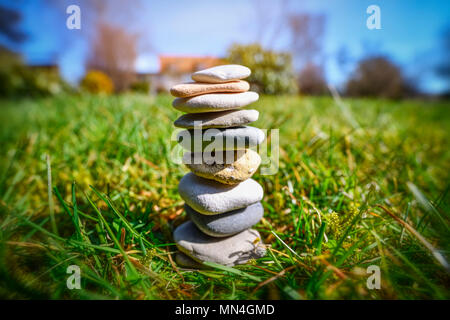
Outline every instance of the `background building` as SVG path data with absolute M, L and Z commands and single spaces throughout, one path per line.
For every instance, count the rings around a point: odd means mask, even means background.
M 209 56 L 183 56 L 161 55 L 159 58 L 160 69 L 158 73 L 137 73 L 137 81 L 148 82 L 150 85 L 150 89 L 152 93 L 164 92 L 169 90 L 172 86 L 179 83 L 192 81 L 191 78 L 191 74 L 196 71 L 218 65 L 223 64 L 223 60 L 221 58 Z

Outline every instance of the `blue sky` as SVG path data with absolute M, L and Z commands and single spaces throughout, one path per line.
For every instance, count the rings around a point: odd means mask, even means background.
M 344 69 L 336 63 L 336 54 L 341 48 L 345 48 L 354 61 L 368 54 L 385 53 L 405 69 L 406 75 L 420 78 L 421 87 L 430 92 L 438 92 L 444 88 L 444 82 L 436 77 L 431 70 L 434 62 L 442 57 L 439 48 L 442 29 L 450 24 L 450 1 L 432 1 L 392 0 L 384 1 L 346 0 L 298 1 L 293 0 L 288 3 L 289 12 L 303 12 L 324 14 L 327 18 L 323 42 L 325 58 L 324 62 L 328 81 L 337 85 L 343 82 L 354 66 L 354 62 Z M 130 29 L 139 32 L 142 40 L 136 65 L 138 71 L 158 71 L 158 54 L 201 55 L 223 56 L 230 45 L 235 42 L 250 43 L 258 40 L 258 31 L 262 21 L 255 12 L 261 7 L 265 12 L 262 37 L 263 43 L 270 37 L 271 21 L 276 18 L 280 7 L 278 1 L 230 0 L 225 1 L 205 0 L 168 0 L 164 1 L 142 1 L 132 21 L 124 21 L 119 12 L 112 10 L 106 16 L 114 23 L 120 23 Z M 89 32 L 83 24 L 83 19 L 89 17 L 89 10 L 81 5 L 82 23 L 82 30 L 67 30 L 65 26 L 66 13 L 64 5 L 49 5 L 50 0 L 0 0 L 1 4 L 19 9 L 24 17 L 20 27 L 28 36 L 27 41 L 16 47 L 29 63 L 41 63 L 58 62 L 64 77 L 71 81 L 77 81 L 84 71 L 84 59 L 88 51 L 85 34 Z M 369 30 L 366 26 L 367 13 L 366 8 L 373 3 L 381 8 L 381 30 Z M 280 33 L 270 45 L 273 49 L 282 50 L 288 49 L 288 38 Z M 77 4 L 78 0 L 64 2 L 70 4 Z M 131 6 L 134 2 L 130 0 L 126 3 Z

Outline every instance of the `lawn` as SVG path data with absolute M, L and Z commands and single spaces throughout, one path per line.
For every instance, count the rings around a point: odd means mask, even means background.
M 118 96 L 57 96 L 53 98 L 8 100 L 0 100 L 0 298 L 79 299 L 437 299 L 450 299 L 450 272 L 446 261 L 450 248 L 449 190 L 450 156 L 450 106 L 448 102 L 364 100 L 346 100 L 335 103 L 332 98 L 286 97 L 263 97 L 253 106 L 260 111 L 260 118 L 254 125 L 261 128 L 280 129 L 280 149 L 279 170 L 275 175 L 255 174 L 254 178 L 263 185 L 265 216 L 256 226 L 268 248 L 265 258 L 232 268 L 213 266 L 200 270 L 182 269 L 174 263 L 176 249 L 172 237 L 173 229 L 186 220 L 182 201 L 177 192 L 178 181 L 188 170 L 172 160 L 172 123 L 181 113 L 171 108 L 171 97 L 164 95 L 154 97 L 127 94 Z M 70 264 L 81 267 L 81 290 L 69 290 L 66 284 Z M 369 289 L 365 283 L 370 275 L 366 270 L 371 265 L 379 266 L 381 271 L 381 289 Z

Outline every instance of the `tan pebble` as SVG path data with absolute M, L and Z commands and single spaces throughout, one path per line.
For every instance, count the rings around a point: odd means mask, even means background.
M 250 87 L 248 82 L 240 80 L 238 81 L 233 81 L 231 82 L 214 84 L 206 83 L 191 82 L 191 83 L 178 84 L 174 86 L 169 90 L 171 94 L 176 97 L 190 97 L 210 93 L 238 93 L 248 91 Z
M 214 180 L 226 184 L 237 184 L 250 178 L 256 171 L 261 163 L 261 159 L 257 152 L 247 148 L 246 150 L 228 151 L 223 152 L 223 161 L 215 160 L 208 160 L 199 153 L 186 153 L 183 158 L 183 163 L 196 175 L 204 178 Z M 200 158 L 202 163 L 194 162 L 193 160 L 196 156 Z

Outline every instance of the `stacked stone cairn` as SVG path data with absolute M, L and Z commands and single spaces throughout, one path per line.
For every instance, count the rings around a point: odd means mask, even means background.
M 179 251 L 176 257 L 177 264 L 186 267 L 197 268 L 202 267 L 202 262 L 211 262 L 228 266 L 232 266 L 262 257 L 266 252 L 259 233 L 251 227 L 260 221 L 263 215 L 263 207 L 260 202 L 263 197 L 263 188 L 251 176 L 255 173 L 261 162 L 260 156 L 253 149 L 264 141 L 266 135 L 260 129 L 246 125 L 257 120 L 260 112 L 242 108 L 258 100 L 258 94 L 249 91 L 249 84 L 242 80 L 251 74 L 250 68 L 238 65 L 222 65 L 192 73 L 193 82 L 175 85 L 171 90 L 171 94 L 176 97 L 172 105 L 178 110 L 186 112 L 173 123 L 176 127 L 185 129 L 178 133 L 177 138 L 184 151 L 183 162 L 191 171 L 180 180 L 178 188 L 179 194 L 185 202 L 185 210 L 190 220 L 177 227 L 173 236 Z

